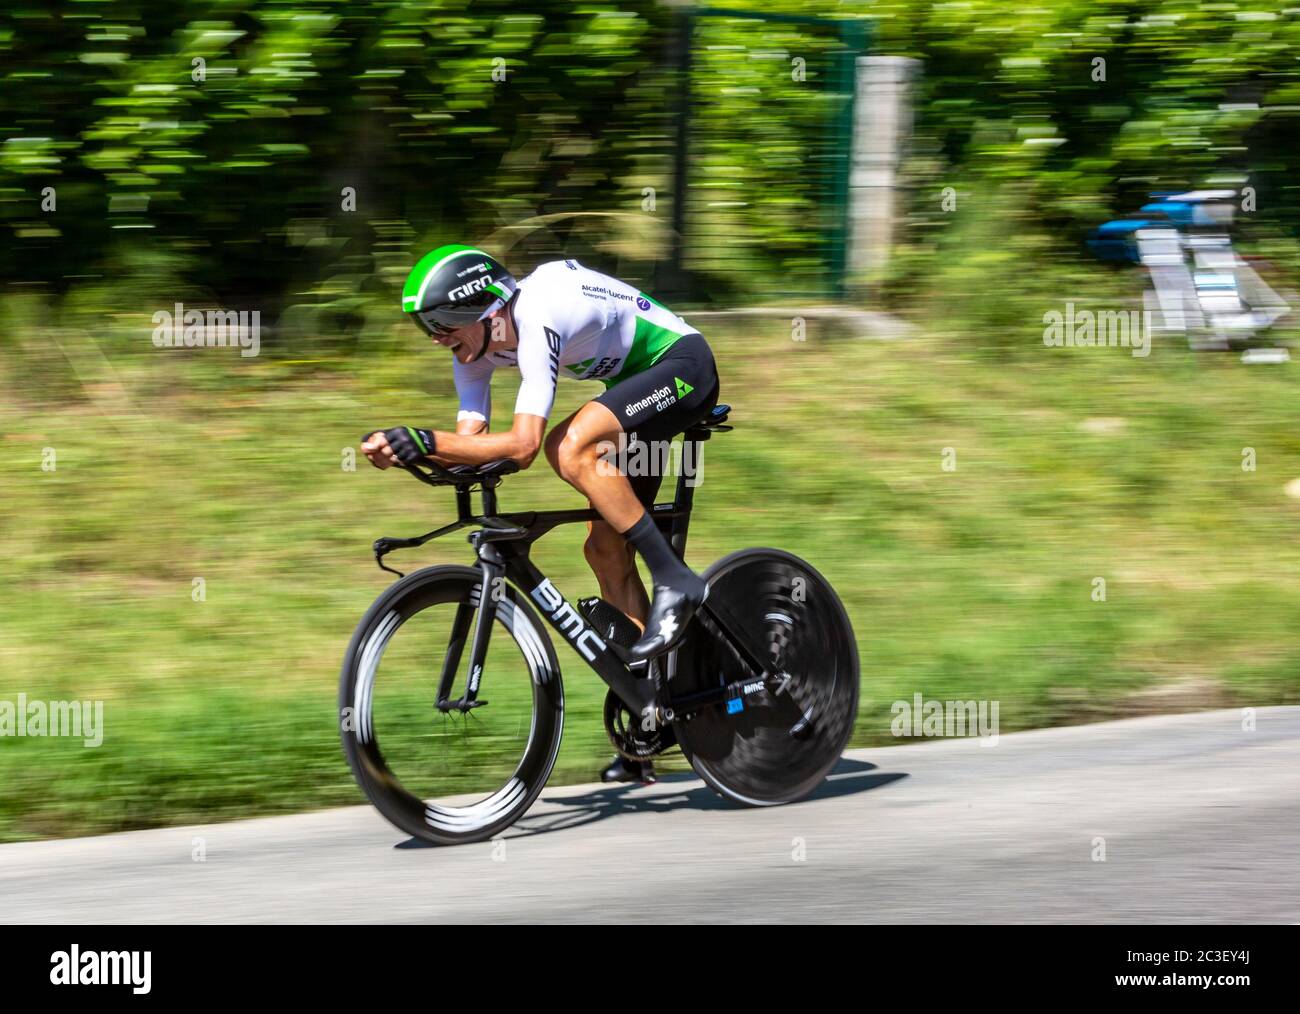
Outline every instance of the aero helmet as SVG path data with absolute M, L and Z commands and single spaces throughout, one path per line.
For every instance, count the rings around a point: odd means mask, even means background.
M 516 280 L 502 264 L 484 251 L 462 244 L 448 244 L 431 251 L 419 260 L 410 272 L 403 290 L 403 310 L 410 314 L 423 331 L 431 335 L 444 334 L 480 320 L 510 298 L 517 289 Z

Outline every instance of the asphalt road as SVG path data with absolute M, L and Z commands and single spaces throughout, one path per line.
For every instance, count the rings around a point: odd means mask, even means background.
M 816 796 L 798 805 L 762 810 L 733 808 L 691 776 L 678 776 L 652 787 L 569 786 L 550 790 L 503 841 L 455 848 L 413 847 L 368 807 L 93 838 L 0 846 L 0 922 L 376 922 L 597 921 L 1140 922 L 1300 922 L 1300 707 L 1258 709 L 1254 731 L 1243 731 L 1240 710 L 1158 717 L 1001 736 L 994 747 L 961 739 L 851 752 Z M 203 839 L 204 860 L 195 861 L 196 839 Z

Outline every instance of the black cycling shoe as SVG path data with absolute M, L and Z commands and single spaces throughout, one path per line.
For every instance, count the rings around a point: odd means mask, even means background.
M 601 781 L 605 783 L 618 782 L 629 782 L 652 783 L 658 780 L 652 762 L 648 759 L 642 762 L 632 761 L 620 755 L 616 755 L 612 763 L 601 772 Z
M 679 590 L 664 585 L 656 585 L 649 615 L 643 636 L 628 651 L 630 658 L 637 661 L 646 660 L 669 650 L 678 643 L 697 607 L 707 598 L 708 587 L 700 581 L 704 593 L 697 599 Z

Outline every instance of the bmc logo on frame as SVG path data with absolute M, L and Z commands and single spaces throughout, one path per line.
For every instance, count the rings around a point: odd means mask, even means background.
M 605 642 L 583 622 L 580 616 L 548 579 L 544 580 L 531 591 L 530 595 L 585 658 L 590 661 L 595 661 L 597 651 L 602 652 L 608 650 Z

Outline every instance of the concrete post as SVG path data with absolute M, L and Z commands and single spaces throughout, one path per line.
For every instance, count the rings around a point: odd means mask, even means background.
M 896 176 L 912 128 L 913 82 L 920 72 L 920 61 L 906 57 L 864 56 L 856 60 L 856 101 L 851 155 L 848 260 L 850 291 L 861 296 L 868 282 L 887 264 L 891 250 L 897 202 Z

